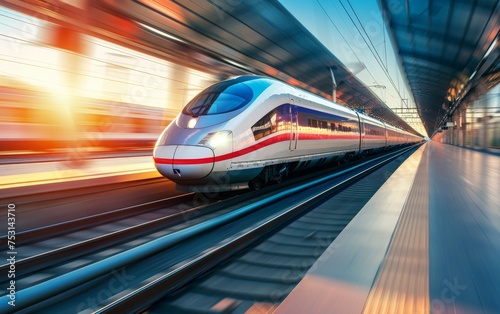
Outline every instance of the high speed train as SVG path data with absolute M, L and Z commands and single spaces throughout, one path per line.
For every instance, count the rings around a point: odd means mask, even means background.
M 272 78 L 257 76 L 241 76 L 212 85 L 193 98 L 162 133 L 155 146 L 153 155 L 156 168 L 165 177 L 175 182 L 180 190 L 200 192 L 209 191 L 224 191 L 248 188 L 258 189 L 262 184 L 271 181 L 279 182 L 292 171 L 323 165 L 330 162 L 397 146 L 420 142 L 422 138 L 335 103 Z

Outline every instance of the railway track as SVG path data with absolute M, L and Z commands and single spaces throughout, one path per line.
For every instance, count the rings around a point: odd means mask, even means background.
M 69 263 L 64 263 L 55 267 L 59 272 L 40 281 L 19 284 L 17 310 L 25 307 L 25 312 L 38 311 L 63 312 L 68 313 L 91 309 L 104 313 L 133 309 L 139 311 L 150 306 L 153 301 L 162 300 L 160 305 L 154 304 L 151 309 L 167 307 L 175 309 L 177 305 L 170 299 L 163 301 L 164 296 L 180 295 L 185 288 L 178 290 L 186 284 L 191 284 L 208 272 L 216 272 L 215 267 L 236 257 L 245 249 L 262 241 L 271 232 L 275 232 L 304 213 L 316 207 L 336 193 L 362 176 L 380 167 L 377 163 L 386 163 L 387 157 L 380 157 L 328 176 L 323 175 L 304 184 L 297 185 L 302 178 L 216 203 L 206 207 L 211 215 L 191 216 L 182 223 L 163 228 L 146 236 L 141 236 L 134 232 L 135 237 L 110 246 L 106 249 L 82 258 L 70 258 Z M 273 245 L 262 243 L 261 250 L 282 251 L 291 244 L 278 243 L 289 235 L 285 232 L 272 237 Z M 339 232 L 355 213 L 346 212 L 337 217 L 315 217 L 320 220 L 341 223 L 335 230 Z M 310 231 L 308 237 L 310 241 L 322 241 L 326 247 L 328 240 L 336 235 Z M 265 266 L 243 261 L 250 269 Z M 237 300 L 233 303 L 240 307 L 248 305 Z M 233 267 L 231 271 L 242 268 L 241 264 Z M 37 277 L 43 277 L 44 272 L 36 272 Z M 139 300 L 152 300 L 148 303 Z M 265 276 L 264 269 L 260 276 Z M 114 282 L 113 289 L 109 287 Z
M 388 161 L 380 161 L 352 174 L 336 178 L 334 185 L 327 180 L 311 188 L 317 192 L 303 198 L 295 194 L 293 205 L 286 206 L 287 200 L 270 205 L 286 209 L 276 212 L 272 218 L 265 219 L 242 231 L 179 267 L 170 270 L 157 279 L 146 284 L 96 311 L 94 313 L 113 313 L 132 309 L 137 312 L 144 311 L 148 313 L 198 313 L 202 312 L 243 313 L 252 308 L 258 311 L 275 308 L 288 294 L 322 253 L 406 157 L 399 162 L 382 168 Z M 307 195 L 313 191 L 302 185 L 301 192 L 293 191 L 288 197 L 295 193 Z M 370 174 L 370 179 L 357 182 L 362 177 Z M 148 300 L 149 306 L 140 300 Z M 389 158 L 393 161 L 399 154 Z
M 143 244 L 165 234 L 162 230 L 180 225 L 184 226 L 197 223 L 201 220 L 207 220 L 228 210 L 243 200 L 229 200 L 235 196 L 224 194 L 212 199 L 191 193 L 181 195 L 136 205 L 51 225 L 22 232 L 16 234 L 16 245 L 18 253 L 16 257 L 16 278 L 20 289 L 35 285 L 57 276 L 64 272 L 72 271 L 87 264 L 100 260 L 108 255 L 127 250 L 129 246 L 120 244 L 132 242 L 136 245 Z M 1 283 L 6 283 L 8 278 L 7 274 L 10 264 L 6 263 L 0 265 Z M 222 200 L 227 200 L 225 207 L 207 206 Z M 4 235 L 0 240 L 6 243 L 8 239 Z M 66 265 L 60 266 L 69 261 Z
M 32 189 L 35 193 L 16 196 L 6 196 L 7 193 L 0 195 L 0 205 L 5 207 L 13 202 L 16 206 L 17 233 L 20 234 L 26 231 L 36 229 L 55 224 L 99 214 L 106 211 L 110 211 L 182 194 L 172 189 L 173 185 L 161 177 L 155 177 L 130 181 L 99 184 L 92 186 L 73 188 L 69 185 L 68 189 L 62 188 L 56 191 L 38 192 L 36 188 Z M 0 216 L 6 217 L 4 212 Z
M 193 198 L 193 194 L 191 193 L 112 211 L 47 226 L 42 228 L 38 228 L 16 234 L 16 242 L 19 252 L 16 264 L 16 273 L 18 277 L 27 275 L 52 265 L 58 264 L 118 243 L 128 238 L 156 230 L 167 224 L 171 224 L 181 220 L 184 213 L 179 208 L 189 208 L 189 203 Z M 0 269 L 1 274 L 8 272 L 9 264 L 1 264 Z M 1 241 L 5 241 L 4 236 Z

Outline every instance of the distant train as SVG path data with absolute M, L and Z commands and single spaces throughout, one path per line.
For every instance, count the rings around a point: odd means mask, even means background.
M 270 181 L 280 181 L 292 171 L 323 165 L 330 162 L 397 146 L 420 142 L 422 138 L 277 80 L 258 76 L 242 76 L 218 83 L 207 88 L 190 101 L 173 122 L 165 129 L 156 143 L 153 155 L 156 168 L 163 176 L 177 183 L 177 189 L 189 191 L 225 191 L 251 187 L 257 190 L 263 184 Z

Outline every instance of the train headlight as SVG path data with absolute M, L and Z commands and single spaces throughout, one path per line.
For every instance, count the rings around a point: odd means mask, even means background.
M 198 118 L 193 117 L 191 118 L 190 119 L 187 126 L 189 128 L 194 128 L 196 126 L 198 119 Z
M 222 131 L 209 133 L 198 143 L 198 145 L 202 145 L 214 149 L 229 142 L 231 139 L 231 131 L 224 130 L 226 131 Z

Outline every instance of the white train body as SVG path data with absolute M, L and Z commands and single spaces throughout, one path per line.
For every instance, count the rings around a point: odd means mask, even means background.
M 177 189 L 202 192 L 240 189 L 272 180 L 279 180 L 290 171 L 321 165 L 333 160 L 381 149 L 421 141 L 421 138 L 349 109 L 274 79 L 255 76 L 243 76 L 213 85 L 195 97 L 163 132 L 154 149 L 155 166 L 162 175 L 177 183 Z

